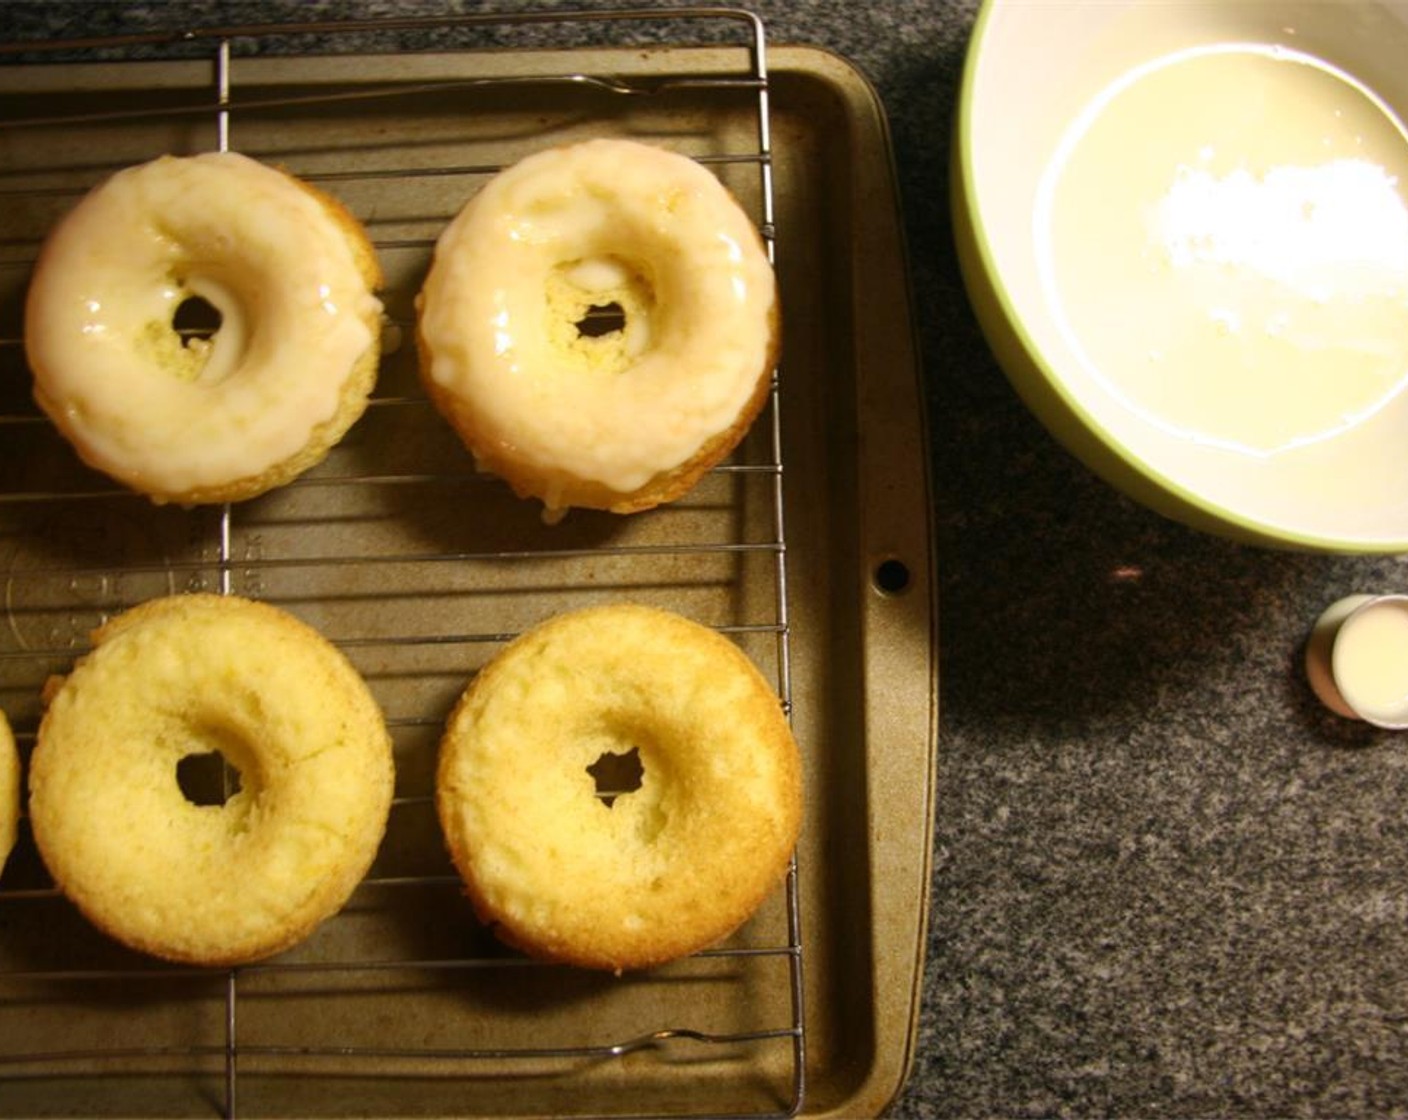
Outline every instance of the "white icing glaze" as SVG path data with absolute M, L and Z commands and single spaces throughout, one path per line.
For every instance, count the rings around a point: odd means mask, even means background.
M 715 176 L 687 157 L 630 141 L 596 140 L 532 155 L 492 179 L 443 233 L 423 292 L 420 325 L 434 383 L 474 407 L 480 431 L 521 461 L 629 492 L 690 459 L 711 437 L 728 428 L 752 395 L 770 353 L 775 278 L 752 223 Z M 589 307 L 614 302 L 626 311 L 624 329 L 596 339 L 579 334 L 576 324 Z
M 54 230 L 41 253 L 26 305 L 26 347 L 38 401 L 94 466 L 141 490 L 168 496 L 254 477 L 298 453 L 316 427 L 336 414 L 345 377 L 373 340 L 370 326 L 381 305 L 368 291 L 343 232 L 315 198 L 282 173 L 236 153 L 210 153 L 187 158 L 166 157 L 119 172 L 87 195 Z M 221 312 L 221 325 L 210 343 L 183 347 L 171 324 L 176 310 L 191 295 L 199 295 Z

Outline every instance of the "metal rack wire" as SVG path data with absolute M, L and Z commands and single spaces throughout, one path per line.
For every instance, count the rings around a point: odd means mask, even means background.
M 307 617 L 348 654 L 373 684 L 397 741 L 398 787 L 385 851 L 349 907 L 300 949 L 272 961 L 213 974 L 135 959 L 82 928 L 23 841 L 0 888 L 0 1006 L 16 1029 L 0 1028 L 0 1082 L 38 1086 L 119 1076 L 133 1082 L 179 1082 L 227 1117 L 243 1113 L 248 1085 L 374 1069 L 399 1089 L 443 1082 L 561 1081 L 570 1097 L 586 1075 L 608 1088 L 581 1092 L 572 1111 L 677 1115 L 695 1106 L 702 1067 L 713 1080 L 760 1080 L 757 1093 L 702 1098 L 707 1115 L 794 1116 L 806 1102 L 806 1042 L 798 875 L 794 862 L 777 907 L 729 942 L 638 983 L 603 987 L 505 952 L 455 919 L 459 884 L 434 835 L 426 760 L 453 695 L 497 646 L 562 605 L 609 596 L 659 599 L 728 633 L 773 670 L 784 706 L 792 707 L 781 420 L 776 379 L 769 408 L 739 452 L 676 508 L 624 520 L 585 514 L 549 529 L 448 442 L 412 374 L 412 348 L 393 344 L 410 331 L 409 297 L 434 241 L 433 206 L 408 221 L 368 222 L 380 253 L 397 258 L 387 296 L 392 348 L 369 414 L 321 468 L 255 504 L 190 511 L 152 507 L 76 465 L 30 402 L 17 324 L 0 337 L 0 560 L 7 626 L 0 628 L 0 704 L 13 713 L 22 752 L 34 741 L 43 678 L 71 663 L 95 622 L 149 596 L 203 588 L 269 599 Z M 696 159 L 741 177 L 771 259 L 776 238 L 764 25 L 751 12 L 717 7 L 667 11 L 595 11 L 234 28 L 65 44 L 66 56 L 137 48 L 212 67 L 210 85 L 149 98 L 124 81 L 113 96 L 0 97 L 0 143 L 11 153 L 26 136 L 75 130 L 73 146 L 21 166 L 0 158 L 0 192 L 13 214 L 0 271 L 14 308 L 46 218 L 135 152 L 124 135 L 120 157 L 74 158 L 94 129 L 214 127 L 194 143 L 290 161 L 265 143 L 305 116 L 329 149 L 346 142 L 342 107 L 416 115 L 445 98 L 517 92 L 567 106 L 567 129 L 594 130 L 614 102 L 689 100 Z M 303 87 L 282 73 L 268 79 L 245 59 L 301 47 L 307 35 L 337 47 L 369 35 L 511 33 L 528 27 L 606 32 L 628 25 L 670 36 L 699 26 L 739 63 L 733 70 L 634 72 L 516 69 L 514 51 L 480 74 L 469 51 L 428 79 L 355 76 Z M 314 158 L 290 169 L 357 202 L 359 191 L 415 193 L 422 182 L 453 180 L 464 194 L 508 160 L 482 145 L 429 144 L 435 159 L 406 161 L 400 144 L 358 141 L 352 160 Z M 444 997 L 461 998 L 465 976 L 495 989 L 502 1009 L 463 1028 Z M 733 126 L 746 103 L 751 143 L 716 142 L 712 98 Z M 632 1094 L 627 1113 L 601 1106 L 624 1077 L 660 1090 Z M 104 1112 L 101 1086 L 54 1105 L 60 1110 Z M 348 1031 L 366 1004 L 389 1026 Z M 447 1015 L 469 1041 L 426 1026 Z M 501 1109 L 513 1092 L 484 1096 L 485 1110 Z M 533 988 L 526 1010 L 502 993 Z M 481 518 L 475 533 L 460 526 L 460 512 Z M 569 989 L 564 1011 L 543 993 Z M 336 1038 L 304 1029 L 327 1019 Z M 185 1038 L 168 1020 L 197 1024 Z M 570 62 L 577 46 L 551 49 Z M 427 1111 L 445 1099 L 428 1090 Z

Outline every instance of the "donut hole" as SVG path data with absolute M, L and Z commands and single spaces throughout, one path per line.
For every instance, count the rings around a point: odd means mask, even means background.
M 575 324 L 579 335 L 586 338 L 599 338 L 624 331 L 626 324 L 626 311 L 619 302 L 613 301 L 603 304 L 592 304 Z
M 208 343 L 220 329 L 223 317 L 217 307 L 202 296 L 193 293 L 186 296 L 176 308 L 173 317 L 172 326 L 184 347 L 189 348 L 194 344 L 198 347 L 204 343 Z
M 657 325 L 655 288 L 648 276 L 630 262 L 610 256 L 589 256 L 557 265 L 546 279 L 545 329 L 548 342 L 565 359 L 569 367 L 588 374 L 610 375 L 628 369 L 652 346 Z
M 640 789 L 643 783 L 644 771 L 638 748 L 633 747 L 624 753 L 604 752 L 592 763 L 585 768 L 594 781 L 596 795 L 605 807 L 610 809 L 617 798 Z
M 182 757 L 176 767 L 177 784 L 186 800 L 197 806 L 223 806 L 240 792 L 242 787 L 240 771 L 218 750 L 192 752 Z
M 213 387 L 239 371 L 247 355 L 250 342 L 245 295 L 222 279 L 203 271 L 173 273 L 169 278 L 171 303 L 165 309 L 170 315 L 169 321 L 152 322 L 143 341 L 149 358 L 157 366 L 179 380 Z

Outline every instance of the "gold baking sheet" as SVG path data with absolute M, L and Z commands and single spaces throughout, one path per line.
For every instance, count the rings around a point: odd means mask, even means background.
M 787 897 L 781 890 L 726 949 L 623 979 L 521 962 L 480 932 L 453 882 L 428 801 L 438 720 L 503 638 L 563 608 L 621 598 L 659 603 L 728 630 L 769 672 L 787 671 L 810 799 L 795 881 L 804 987 L 805 1114 L 874 1115 L 897 1093 L 910 1063 L 922 970 L 934 788 L 937 679 L 927 458 L 891 155 L 875 94 L 846 62 L 811 48 L 773 48 L 769 54 L 777 260 L 787 321 L 780 387 L 790 665 L 779 667 L 769 410 L 730 465 L 677 505 L 628 519 L 577 511 L 553 528 L 495 481 L 475 475 L 457 441 L 417 397 L 413 347 L 401 343 L 385 358 L 376 406 L 306 482 L 233 509 L 225 565 L 219 563 L 220 511 L 161 508 L 108 491 L 42 423 L 0 424 L 0 699 L 28 749 L 46 674 L 63 671 L 101 618 L 152 595 L 222 587 L 286 606 L 343 644 L 384 705 L 396 737 L 399 799 L 378 865 L 344 912 L 290 954 L 236 974 L 165 969 L 109 943 L 52 892 L 25 835 L 0 881 L 0 1114 L 219 1115 L 233 1081 L 238 1115 L 772 1114 L 789 1110 L 797 1077 Z M 698 87 L 636 98 L 558 82 L 501 87 L 460 84 L 467 77 L 604 73 L 631 79 L 737 73 L 747 65 L 731 47 L 235 59 L 233 81 L 244 95 L 294 104 L 233 118 L 229 145 L 321 181 L 368 223 L 388 273 L 387 311 L 404 325 L 435 234 L 482 177 L 478 172 L 382 177 L 379 168 L 481 168 L 584 135 L 627 135 L 668 145 L 706 159 L 754 211 L 761 191 L 756 165 L 717 157 L 757 147 L 755 94 Z M 164 152 L 216 147 L 211 116 L 116 116 L 84 125 L 0 133 L 0 415 L 33 417 L 18 336 L 28 263 L 47 225 L 103 170 Z M 0 68 L 0 121 L 36 113 L 152 108 L 210 90 L 210 61 Z M 424 85 L 428 92 L 307 105 L 305 94 Z M 676 1038 L 614 1054 L 608 1048 L 657 1031 L 696 1032 L 735 1041 Z M 902 564 L 903 589 L 881 590 L 874 574 L 886 561 Z

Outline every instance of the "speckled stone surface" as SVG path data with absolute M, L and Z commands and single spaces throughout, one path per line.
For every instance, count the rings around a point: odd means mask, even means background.
M 931 416 L 942 626 L 940 775 L 929 952 L 915 1072 L 891 1111 L 895 1117 L 1158 1116 L 1378 1116 L 1408 1112 L 1408 740 L 1326 714 L 1306 687 L 1299 662 L 1304 636 L 1323 605 L 1350 591 L 1408 588 L 1402 560 L 1289 555 L 1242 547 L 1191 532 L 1129 503 L 1074 462 L 1023 409 L 988 355 L 963 294 L 949 235 L 946 169 L 957 84 L 975 13 L 973 0 L 912 0 L 865 6 L 833 0 L 758 0 L 773 40 L 822 44 L 848 57 L 874 80 L 892 118 Z M 0 8 L 5 35 L 75 34 L 196 19 L 230 22 L 271 16 L 479 10 L 470 4 L 213 2 L 181 5 L 12 4 Z

